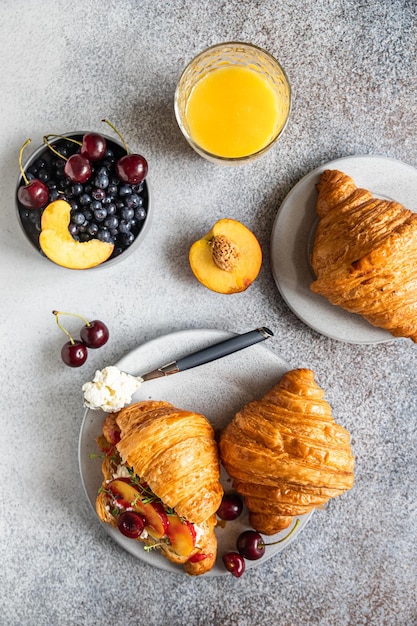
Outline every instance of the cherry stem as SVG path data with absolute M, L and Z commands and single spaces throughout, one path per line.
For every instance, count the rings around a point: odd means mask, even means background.
M 59 328 L 66 334 L 70 341 L 73 346 L 75 342 L 73 338 L 69 332 L 63 327 L 59 320 L 59 316 L 62 315 L 67 315 L 76 317 L 84 321 L 87 327 L 91 326 L 90 321 L 89 323 L 87 319 L 80 315 L 72 313 L 53 310 L 52 313 L 56 318 L 56 321 Z
M 130 152 L 125 140 L 123 137 L 114 125 L 107 119 L 103 119 L 100 121 L 107 123 L 118 136 L 122 142 L 126 151 L 127 154 L 131 153 Z
M 22 155 L 25 148 L 31 141 L 31 140 L 32 139 L 28 138 L 21 148 L 19 154 L 19 168 L 23 179 L 25 183 L 25 185 L 29 185 L 29 181 L 24 171 L 22 164 Z
M 52 152 L 58 156 L 66 161 L 68 160 L 68 159 L 58 152 L 49 142 L 49 138 L 53 137 L 54 138 L 60 138 L 74 143 L 80 146 L 83 144 L 79 141 L 69 137 L 62 136 L 62 135 L 53 134 L 49 134 L 44 136 L 43 137 L 43 141 Z
M 266 543 L 262 542 L 261 546 L 270 546 L 278 544 L 283 542 L 289 538 L 294 532 L 298 526 L 301 520 L 297 519 L 293 527 L 287 535 L 283 538 L 275 542 L 270 543 Z

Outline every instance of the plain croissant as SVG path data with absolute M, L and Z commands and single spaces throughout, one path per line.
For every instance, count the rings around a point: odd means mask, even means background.
M 312 509 L 323 505 L 331 498 L 336 497 L 352 487 L 354 482 L 354 460 L 350 446 L 350 436 L 348 431 L 334 421 L 330 406 L 324 399 L 324 391 L 315 383 L 313 371 L 306 369 L 298 369 L 286 372 L 277 385 L 260 400 L 255 400 L 244 406 L 225 429 L 220 438 L 220 454 L 223 465 L 233 480 L 233 487 L 243 496 L 250 513 L 250 522 L 255 529 L 267 535 L 275 534 L 291 524 L 295 516 L 306 514 Z
M 115 444 L 102 465 L 104 480 L 96 501 L 96 509 L 100 519 L 114 526 L 118 524 L 117 516 L 113 515 L 115 501 L 111 489 L 121 472 L 122 480 L 143 491 L 146 500 L 154 501 L 165 510 L 168 522 L 167 532 L 156 536 L 150 521 L 145 518 L 147 532 L 136 538 L 150 546 L 159 548 L 162 554 L 174 563 L 183 564 L 187 573 L 194 575 L 202 574 L 212 568 L 216 559 L 217 541 L 214 532 L 216 513 L 223 496 L 223 489 L 220 483 L 220 467 L 217 444 L 215 440 L 213 427 L 203 415 L 179 409 L 167 402 L 150 400 L 133 404 L 116 413 L 108 415 L 103 426 L 103 435 L 106 442 Z M 196 543 L 190 545 L 190 539 L 180 522 L 192 525 Z M 124 493 L 124 484 L 120 489 Z M 184 534 L 185 544 L 181 538 Z
M 394 336 L 408 337 L 417 343 L 417 215 L 396 202 L 376 198 L 368 191 L 358 188 L 350 177 L 337 170 L 327 170 L 322 173 L 318 186 L 317 212 L 319 219 L 311 259 L 312 266 L 317 278 L 311 285 L 312 291 L 325 297 L 332 303 L 350 312 L 360 314 L 373 325 L 385 329 Z

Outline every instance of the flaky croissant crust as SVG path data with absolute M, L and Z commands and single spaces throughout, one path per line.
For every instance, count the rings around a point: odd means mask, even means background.
M 220 481 L 220 471 L 217 445 L 212 426 L 204 416 L 190 411 L 178 409 L 165 402 L 153 403 L 150 407 L 147 400 L 128 406 L 117 414 L 116 421 L 121 431 L 120 440 L 116 447 L 124 462 L 134 470 L 137 475 L 147 482 L 152 490 L 166 505 L 175 509 L 178 515 L 196 524 L 204 522 L 216 512 L 222 499 L 223 491 Z
M 358 188 L 350 177 L 337 170 L 327 170 L 322 173 L 318 186 L 317 212 L 319 219 L 311 259 L 312 266 L 317 278 L 311 285 L 312 291 L 324 296 L 333 304 L 340 306 L 350 312 L 360 314 L 372 324 L 385 329 L 394 336 L 408 337 L 417 342 L 417 215 L 396 202 L 373 197 L 369 191 Z
M 233 481 L 235 489 L 242 495 L 249 510 L 251 523 L 257 530 L 266 534 L 273 534 L 290 525 L 294 516 L 305 514 L 315 507 L 325 504 L 329 498 L 336 497 L 352 487 L 354 480 L 354 460 L 350 447 L 350 434 L 333 420 L 330 406 L 324 399 L 324 391 L 315 383 L 313 371 L 306 369 L 297 369 L 286 373 L 275 387 L 260 400 L 252 401 L 240 410 L 220 436 L 220 453 L 222 462 Z

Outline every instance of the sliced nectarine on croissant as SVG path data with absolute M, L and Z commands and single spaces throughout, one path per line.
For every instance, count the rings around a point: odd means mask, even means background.
M 63 200 L 56 200 L 48 205 L 44 210 L 41 220 L 41 231 L 39 239 L 40 246 L 45 255 L 52 261 L 61 266 L 72 269 L 87 269 L 101 264 L 110 257 L 115 245 L 95 239 L 85 242 L 78 242 L 71 235 L 68 229 L 71 207 L 69 203 Z
M 228 294 L 241 292 L 247 289 L 258 276 L 262 263 L 262 252 L 258 241 L 254 234 L 244 225 L 236 220 L 225 218 L 217 221 L 209 232 L 191 246 L 189 257 L 190 266 L 197 280 L 209 289 L 219 293 Z

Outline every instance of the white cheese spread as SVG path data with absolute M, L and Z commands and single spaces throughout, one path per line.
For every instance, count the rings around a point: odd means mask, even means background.
M 109 366 L 101 370 L 97 370 L 92 382 L 88 382 L 83 385 L 82 389 L 84 393 L 84 405 L 89 408 L 95 410 L 100 410 L 110 413 L 118 411 L 131 402 L 132 396 L 138 389 L 143 379 L 139 377 L 135 377 L 120 370 L 114 366 Z

